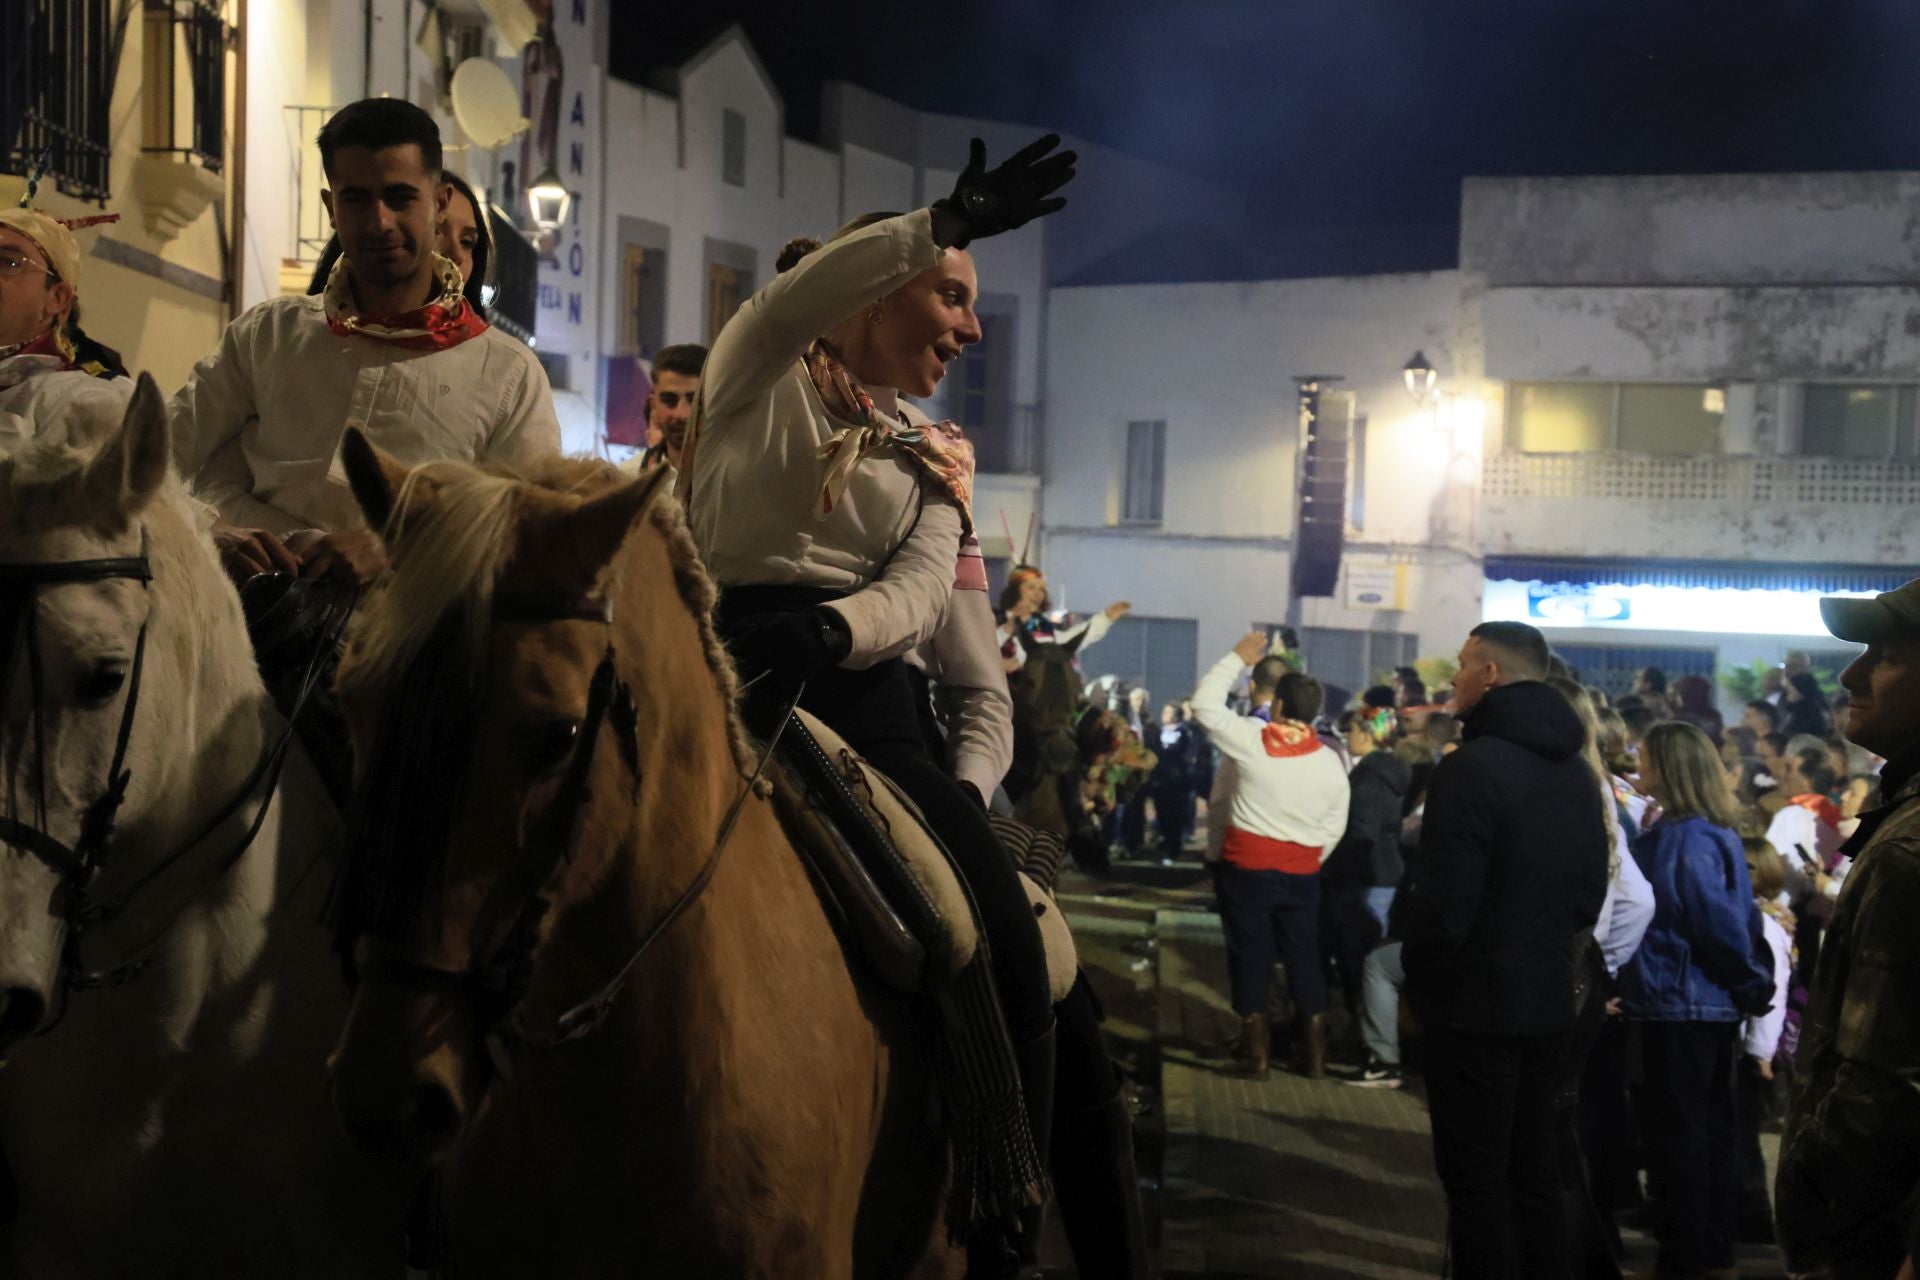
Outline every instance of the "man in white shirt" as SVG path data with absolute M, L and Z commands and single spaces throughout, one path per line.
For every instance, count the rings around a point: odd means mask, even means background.
M 1219 886 L 1232 982 L 1232 1002 L 1243 1023 L 1238 1067 L 1246 1074 L 1263 1077 L 1268 1069 L 1268 994 L 1273 964 L 1283 960 L 1297 1013 L 1296 1034 L 1300 1070 L 1311 1078 L 1325 1075 L 1325 1014 L 1329 1001 L 1318 941 L 1320 866 L 1345 832 L 1350 796 L 1345 768 L 1311 726 L 1324 698 L 1320 683 L 1302 673 L 1288 672 L 1278 680 L 1268 723 L 1234 714 L 1227 702 L 1234 681 L 1268 654 L 1267 634 L 1252 631 L 1204 676 L 1192 697 L 1193 714 L 1223 757 L 1234 765 L 1230 792 L 1222 809 L 1210 809 L 1209 822 L 1223 825 Z
M 488 326 L 464 301 L 459 269 L 433 250 L 436 221 L 444 215 L 451 188 L 442 182 L 438 128 L 423 110 L 399 99 L 367 99 L 344 108 L 324 125 L 318 142 L 329 185 L 323 195 L 344 253 L 322 295 L 272 298 L 233 321 L 216 353 L 201 362 L 170 406 L 176 461 L 198 496 L 221 512 L 216 534 L 231 573 L 240 578 L 275 568 L 366 581 L 385 563 L 377 533 L 365 528 L 336 454 L 346 425 L 357 425 L 376 443 L 410 465 L 445 459 L 527 462 L 559 451 L 559 430 L 545 373 L 526 346 Z
M 119 425 L 134 385 L 126 376 L 115 377 L 75 349 L 72 319 L 78 301 L 79 247 L 71 230 L 61 221 L 34 209 L 0 209 L 0 452 L 12 451 L 55 425 L 80 439 Z

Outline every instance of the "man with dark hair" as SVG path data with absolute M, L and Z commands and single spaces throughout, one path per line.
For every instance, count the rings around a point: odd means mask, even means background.
M 1752 731 L 1759 738 L 1763 738 L 1779 731 L 1780 710 L 1771 702 L 1763 699 L 1756 699 L 1745 704 L 1742 715 L 1742 725 Z
M 560 432 L 545 374 L 527 347 L 493 329 L 465 303 L 458 268 L 432 248 L 452 190 L 442 180 L 440 138 L 430 115 L 401 99 L 369 99 L 343 107 L 322 128 L 319 140 L 328 186 L 322 194 L 343 251 L 323 294 L 272 298 L 231 322 L 216 353 L 201 361 L 169 407 L 176 463 L 199 497 L 220 511 L 215 534 L 230 574 L 239 580 L 274 569 L 365 582 L 386 562 L 377 531 L 367 530 L 335 458 L 349 423 L 408 465 L 447 459 L 526 463 L 558 452 Z
M 1777 1234 L 1791 1272 L 1846 1280 L 1914 1275 L 1913 1258 L 1920 1248 L 1920 1022 L 1914 1015 L 1916 986 L 1920 981 L 1920 790 L 1920 580 L 1872 599 L 1826 598 L 1822 616 L 1835 637 L 1868 647 L 1839 677 L 1851 697 L 1846 737 L 1885 759 L 1882 806 L 1866 813 L 1841 851 L 1853 860 L 1821 944 L 1801 1031 L 1796 1068 L 1800 1089 L 1791 1104 L 1781 1144 L 1776 1186 Z
M 1403 954 L 1408 1002 L 1424 1027 L 1435 1163 L 1449 1202 L 1449 1236 L 1455 1274 L 1498 1280 L 1564 1280 L 1569 1270 L 1562 1223 L 1554 1107 L 1559 1075 L 1576 1015 L 1576 985 L 1608 885 L 1611 839 L 1604 815 L 1602 782 L 1584 760 L 1585 730 L 1569 702 L 1544 682 L 1550 651 L 1540 631 L 1519 622 L 1489 622 L 1475 628 L 1460 652 L 1454 683 L 1456 712 L 1465 718 L 1465 743 L 1437 764 L 1427 797 L 1419 863 L 1407 893 Z
M 659 434 L 659 443 L 646 449 L 630 466 L 631 470 L 646 471 L 664 465 L 679 473 L 694 400 L 699 390 L 708 351 L 700 344 L 677 344 L 661 348 L 653 358 L 652 389 L 646 402 L 650 432 Z
M 1324 1076 L 1328 991 L 1318 949 L 1319 868 L 1345 832 L 1349 800 L 1345 769 L 1311 727 L 1323 704 L 1320 683 L 1300 672 L 1288 672 L 1278 680 L 1268 723 L 1234 714 L 1226 702 L 1234 680 L 1268 652 L 1267 633 L 1252 631 L 1205 675 L 1192 698 L 1194 715 L 1216 748 L 1234 765 L 1227 803 L 1210 811 L 1210 821 L 1220 825 L 1218 884 L 1231 973 L 1232 1005 L 1243 1021 L 1237 1056 L 1240 1071 L 1260 1078 L 1268 1071 L 1269 1033 L 1266 1019 L 1271 969 L 1283 959 L 1297 1015 L 1295 1034 L 1299 1070 L 1311 1077 Z

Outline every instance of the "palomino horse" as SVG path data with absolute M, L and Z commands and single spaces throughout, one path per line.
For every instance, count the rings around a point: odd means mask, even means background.
M 383 1172 L 352 1149 L 327 1107 L 323 1069 L 327 1041 L 344 1016 L 347 998 L 320 922 L 329 869 L 313 865 L 340 825 L 304 760 L 291 760 L 264 815 L 259 812 L 281 724 L 256 672 L 237 598 L 170 467 L 167 425 L 155 385 L 143 376 L 120 429 L 92 455 L 43 442 L 0 462 L 0 798 L 0 1052 L 0 1145 L 18 1189 L 17 1217 L 0 1230 L 0 1274 L 24 1279 L 397 1276 L 407 1198 L 398 1170 Z M 111 972 L 136 957 L 145 968 Z
M 330 1064 L 336 1107 L 366 1145 L 436 1167 L 450 1272 L 469 1277 L 735 1277 L 956 1276 L 965 1260 L 943 1242 L 947 1152 L 921 1013 L 853 968 L 769 800 L 747 781 L 759 762 L 735 714 L 736 679 L 709 620 L 715 593 L 659 472 L 630 482 L 607 464 L 556 458 L 525 481 L 449 463 L 404 472 L 350 431 L 343 457 L 369 522 L 385 531 L 394 569 L 357 615 L 337 682 L 355 744 L 358 818 L 341 898 L 340 937 L 359 975 L 352 1010 Z
M 1021 637 L 1026 662 L 1009 679 L 1015 719 L 1015 761 L 1005 784 L 1020 822 L 1063 836 L 1076 861 L 1087 870 L 1104 876 L 1110 868 L 1099 821 L 1112 806 L 1114 791 L 1138 785 L 1155 762 L 1115 714 L 1091 710 L 1086 699 L 1084 679 L 1074 663 L 1085 631 L 1062 644 L 1040 643 Z

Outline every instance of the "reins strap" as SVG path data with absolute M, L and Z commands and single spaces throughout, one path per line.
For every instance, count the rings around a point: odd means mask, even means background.
M 643 938 L 629 958 L 598 993 L 563 1013 L 556 1021 L 552 1032 L 540 1037 L 518 1036 L 522 1041 L 539 1048 L 552 1047 L 585 1037 L 601 1025 L 645 954 L 696 901 L 712 881 L 744 805 L 753 792 L 795 712 L 805 687 L 803 681 L 789 702 L 756 765 L 728 811 L 717 834 L 715 845 L 698 875 Z

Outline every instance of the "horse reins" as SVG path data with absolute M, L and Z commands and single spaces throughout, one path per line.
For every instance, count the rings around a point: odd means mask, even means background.
M 265 822 L 302 709 L 318 683 L 323 656 L 337 637 L 351 608 L 340 610 L 311 657 L 298 699 L 283 732 L 261 757 L 236 795 L 203 824 L 199 832 L 107 900 L 90 897 L 92 884 L 109 861 L 117 820 L 133 775 L 126 765 L 142 684 L 151 607 L 137 634 L 113 754 L 102 789 L 83 812 L 78 839 L 70 846 L 47 831 L 45 791 L 47 768 L 43 678 L 37 623 L 40 588 L 117 580 L 137 581 L 147 591 L 153 579 L 146 528 L 141 526 L 141 552 L 135 556 L 0 565 L 0 703 L 8 694 L 14 639 L 25 630 L 33 742 L 36 757 L 33 824 L 0 813 L 0 844 L 35 856 L 60 879 L 48 911 L 68 928 L 60 965 L 66 989 L 92 989 L 128 981 L 146 968 L 150 953 L 199 894 L 188 894 L 117 964 L 96 970 L 87 968 L 81 948 L 87 931 L 117 919 L 167 871 L 214 833 L 264 787 L 260 807 L 240 840 L 214 866 L 201 889 L 226 875 L 251 846 Z
M 590 995 L 562 1012 L 547 1031 L 528 1030 L 513 1017 L 529 983 L 540 923 L 552 906 L 552 883 L 559 870 L 571 861 L 598 741 L 611 716 L 619 715 L 615 727 L 635 742 L 637 710 L 615 670 L 615 649 L 609 640 L 590 680 L 587 705 L 555 801 L 537 828 L 548 857 L 536 885 L 488 959 L 457 971 L 377 950 L 368 957 L 365 972 L 398 985 L 464 995 L 480 1006 L 480 1029 L 497 1073 L 510 1077 L 509 1045 L 542 1050 L 581 1039 L 599 1029 L 649 949 L 696 903 L 714 879 L 738 819 L 798 704 L 800 690 L 794 693 L 758 761 L 725 814 L 701 869 L 642 937 L 623 963 Z M 611 627 L 612 602 L 600 596 L 562 597 L 535 592 L 496 594 L 491 615 L 492 624 L 585 621 Z

